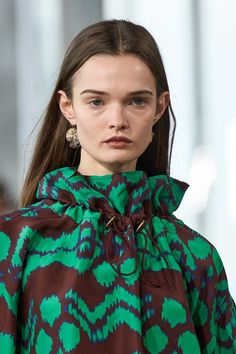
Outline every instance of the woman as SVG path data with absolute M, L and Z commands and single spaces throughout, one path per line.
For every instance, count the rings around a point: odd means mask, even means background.
M 174 128 L 170 115 L 172 111 L 167 80 L 161 57 L 154 39 L 144 28 L 127 21 L 114 20 L 97 23 L 85 29 L 73 40 L 66 53 L 55 89 L 48 106 L 22 194 L 21 209 L 2 217 L 0 225 L 1 250 L 0 255 L 1 282 L 0 293 L 0 348 L 4 348 L 4 353 L 130 353 L 235 353 L 235 305 L 229 294 L 225 272 L 218 253 L 209 242 L 172 215 L 182 200 L 187 185 L 169 176 L 172 141 L 171 132 Z

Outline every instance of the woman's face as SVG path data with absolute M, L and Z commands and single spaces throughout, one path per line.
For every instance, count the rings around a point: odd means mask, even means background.
M 148 66 L 135 55 L 105 55 L 100 54 L 90 57 L 74 75 L 72 87 L 72 99 L 70 100 L 63 91 L 58 91 L 60 108 L 63 114 L 72 125 L 76 125 L 81 146 L 81 159 L 79 167 L 79 173 L 87 175 L 98 175 L 135 170 L 137 159 L 145 150 L 151 141 L 152 137 L 152 127 L 161 116 L 167 106 L 169 97 L 167 92 L 163 93 L 157 101 L 156 92 L 156 85 L 154 77 Z

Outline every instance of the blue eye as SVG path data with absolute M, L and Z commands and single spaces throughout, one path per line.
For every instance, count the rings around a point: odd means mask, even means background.
M 89 104 L 93 106 L 97 106 L 95 107 L 100 106 L 103 104 L 103 103 L 101 99 L 94 99 L 90 101 Z
M 134 97 L 131 102 L 133 104 L 139 106 L 144 106 L 146 102 L 147 101 L 143 98 L 139 97 Z

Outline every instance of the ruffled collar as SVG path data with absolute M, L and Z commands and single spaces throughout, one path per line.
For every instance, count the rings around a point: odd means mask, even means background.
M 189 185 L 166 175 L 159 175 L 151 177 L 147 177 L 146 173 L 142 171 L 125 172 L 100 176 L 84 176 L 78 173 L 77 168 L 64 167 L 48 173 L 43 178 L 39 184 L 37 192 L 37 199 L 49 199 L 59 201 L 65 203 L 78 204 L 95 211 L 100 209 L 113 210 L 122 215 L 128 215 L 137 214 L 145 211 L 146 214 L 169 214 L 175 211 L 179 207 L 185 192 Z

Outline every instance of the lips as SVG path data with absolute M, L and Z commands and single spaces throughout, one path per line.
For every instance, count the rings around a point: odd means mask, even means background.
M 114 136 L 110 138 L 106 140 L 105 139 L 105 143 L 114 142 L 120 142 L 131 143 L 131 140 L 125 137 L 121 136 L 117 137 L 119 136 Z

